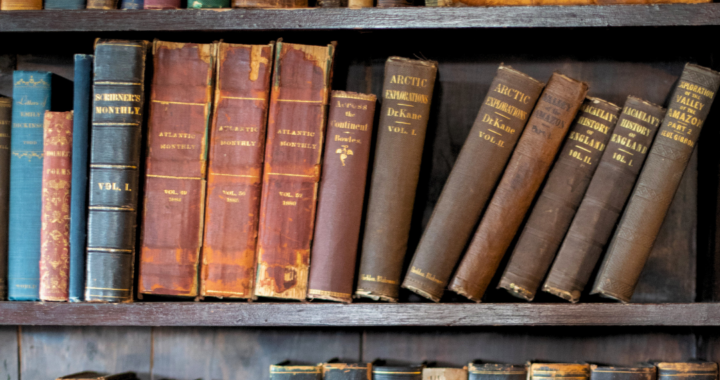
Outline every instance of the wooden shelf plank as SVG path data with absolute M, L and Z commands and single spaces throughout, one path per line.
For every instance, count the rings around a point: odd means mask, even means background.
M 363 303 L 347 305 L 323 303 L 259 303 L 155 302 L 119 304 L 0 302 L 0 324 L 9 325 L 123 326 L 536 326 L 720 326 L 720 303 L 662 304 L 513 304 L 436 304 L 422 303 L 388 304 Z
M 221 31 L 244 30 L 351 30 L 355 29 L 372 30 L 395 29 L 464 28 L 591 27 L 624 26 L 720 26 L 720 3 L 703 4 L 572 6 L 432 8 L 428 7 L 345 9 L 315 8 L 288 10 L 255 9 L 199 10 L 161 10 L 155 11 L 133 10 L 72 10 L 10 11 L 0 12 L 0 32 L 97 32 L 120 31 Z

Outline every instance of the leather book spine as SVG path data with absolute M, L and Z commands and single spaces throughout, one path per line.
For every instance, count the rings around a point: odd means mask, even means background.
M 422 372 L 422 380 L 468 380 L 468 373 L 467 369 L 463 368 L 424 368 Z
M 704 121 L 708 114 L 720 84 L 720 73 L 692 64 L 687 64 L 671 97 L 668 109 L 635 187 L 609 245 L 591 294 L 596 294 L 625 302 L 629 302 L 646 261 L 661 227 L 696 143 Z
M 625 103 L 608 144 L 599 162 L 596 170 L 561 245 L 543 286 L 542 290 L 572 302 L 578 301 L 616 224 L 622 210 L 631 192 L 659 125 L 665 113 L 665 109 L 630 95 Z
M 35 301 L 39 299 L 39 274 L 41 219 L 42 178 L 43 162 L 43 133 L 44 113 L 51 107 L 51 73 L 35 71 L 13 71 L 13 95 L 11 144 L 8 234 L 8 299 L 19 301 Z
M 406 254 L 411 220 L 434 85 L 437 72 L 437 62 L 391 57 L 386 62 L 379 124 L 362 247 L 358 286 L 354 296 L 396 302 L 398 297 L 403 262 Z
M 506 251 L 511 243 L 552 163 L 587 92 L 587 85 L 555 72 L 546 86 L 528 122 L 508 164 L 466 253 L 459 266 L 450 284 L 449 289 L 476 302 L 480 302 Z
M 657 376 L 658 380 L 679 380 L 684 378 L 686 380 L 716 380 L 718 376 L 718 365 L 713 362 L 682 362 L 678 363 L 657 363 Z M 668 114 L 673 109 L 669 107 L 668 110 Z
M 323 376 L 323 380 L 372 380 L 372 364 L 368 363 L 353 364 L 337 363 L 326 363 L 322 365 Z
M 656 366 L 652 365 L 648 365 L 633 367 L 625 367 L 605 366 L 591 365 L 590 380 L 656 380 L 657 376 Z
M 500 281 L 499 288 L 503 288 L 515 296 L 531 301 L 547 272 L 580 204 L 609 140 L 621 108 L 598 98 L 587 98 L 581 107 L 557 159 L 521 233 Z
M 87 0 L 87 9 L 105 9 L 103 10 L 117 9 L 118 5 L 118 0 Z
M 501 175 L 545 84 L 507 66 L 501 64 L 484 100 L 469 134 L 446 182 L 417 248 L 403 283 L 403 287 L 438 303 L 455 267 Z
M 275 57 L 268 123 L 259 224 L 257 255 L 257 280 L 254 295 L 259 296 L 304 300 L 307 294 L 311 240 L 313 235 L 320 167 L 335 48 L 335 43 L 325 46 L 298 45 L 278 42 Z
M 270 365 L 270 380 L 323 380 L 323 372 L 321 366 L 296 366 L 274 365 Z
M 373 7 L 373 0 L 347 0 L 347 7 L 353 9 L 358 9 L 362 8 Z
M 25 10 L 43 10 L 43 0 L 2 0 L 0 3 L 0 11 Z
M 42 198 L 40 276 L 40 282 L 39 293 L 41 301 L 69 301 L 70 221 L 70 214 L 72 167 L 73 112 L 54 112 L 46 111 L 44 118 L 44 155 L 42 179 Z
M 149 294 L 194 297 L 198 295 L 198 269 L 204 225 L 209 119 L 212 105 L 214 70 L 218 44 L 173 43 L 156 40 L 153 45 L 154 71 L 151 93 L 148 131 L 141 242 L 141 252 L 138 284 L 140 293 Z
M 377 7 L 380 8 L 401 7 L 410 7 L 414 5 L 412 0 L 377 0 Z
M 590 376 L 590 364 L 577 364 L 571 363 L 567 364 L 563 363 L 535 363 L 530 366 L 528 380 L 588 380 Z
M 7 295 L 8 235 L 9 203 L 9 196 L 10 188 L 9 184 L 10 174 L 10 160 L 11 132 L 12 98 L 0 97 L 0 301 L 6 299 Z
M 417 366 L 376 366 L 372 368 L 372 380 L 423 380 L 423 374 L 424 365 L 419 365 Z
M 236 298 L 252 298 L 256 272 L 255 258 L 257 237 L 266 128 L 274 45 L 240 45 L 219 43 L 215 95 L 209 157 L 204 237 L 202 252 L 200 290 L 200 296 Z
M 141 136 L 144 113 L 144 84 L 145 62 L 148 46 L 148 41 L 98 40 L 96 44 L 93 81 L 93 102 L 91 118 L 90 169 L 88 204 L 85 300 L 93 302 L 131 302 L 133 298 L 133 280 L 136 243 L 135 236 L 138 203 Z
M 317 0 L 317 7 L 324 8 L 334 8 L 347 7 L 347 4 L 348 0 Z
M 308 0 L 232 0 L 232 7 L 235 8 L 308 8 Z
M 120 9 L 131 10 L 144 9 L 144 1 L 142 0 L 121 0 L 120 5 Z
M 188 0 L 187 8 L 191 9 L 214 8 L 231 8 L 231 0 Z
M 318 207 L 312 253 L 312 267 L 310 273 L 308 297 L 349 303 L 352 299 L 357 251 L 365 193 L 365 188 L 376 101 L 376 95 L 337 91 L 333 91 L 331 95 L 324 159 L 318 201 Z
M 82 302 L 85 285 L 85 265 L 87 221 L 88 167 L 90 123 L 90 115 L 93 55 L 76 54 L 74 58 L 75 67 L 74 76 L 73 112 L 72 147 L 72 170 L 70 212 L 70 238 L 69 301 L 74 302 Z
M 181 0 L 144 0 L 143 4 L 143 8 L 147 10 L 153 10 L 174 9 L 179 9 L 181 6 Z
M 65 10 L 74 9 L 86 9 L 86 0 L 45 0 L 44 5 L 44 9 L 48 10 L 52 10 L 67 9 Z
M 527 367 L 523 365 L 495 364 L 476 364 L 470 363 L 468 366 L 468 380 L 526 380 L 527 374 Z

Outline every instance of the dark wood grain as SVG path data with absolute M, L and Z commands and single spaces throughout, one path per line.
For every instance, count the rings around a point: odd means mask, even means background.
M 5 380 L 19 380 L 18 359 L 19 348 L 17 344 L 18 342 L 18 327 L 0 327 L 0 379 Z
M 311 30 L 370 29 L 463 28 L 552 27 L 665 26 L 720 25 L 720 4 L 679 4 L 671 5 L 548 6 L 534 7 L 415 8 L 314 9 L 276 10 L 234 9 L 212 10 L 189 10 L 123 11 L 83 10 L 77 11 L 55 10 L 0 12 L 0 32 L 77 31 L 181 31 L 206 30 L 219 31 L 242 30 Z

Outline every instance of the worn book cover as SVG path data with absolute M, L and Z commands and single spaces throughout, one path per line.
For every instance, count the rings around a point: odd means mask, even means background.
M 13 99 L 6 97 L 0 97 L 0 300 L 6 299 L 7 295 L 8 243 L 9 196 L 10 188 L 9 180 L 10 178 L 10 167 L 11 125 L 12 107 Z
M 581 202 L 608 142 L 620 112 L 620 107 L 598 98 L 587 98 L 580 109 L 557 159 L 521 233 L 500 281 L 499 288 L 504 288 L 517 297 L 531 301 L 547 272 Z
M 0 3 L 0 11 L 23 10 L 43 10 L 43 0 L 2 0 Z
M 556 73 L 550 79 L 534 110 L 488 206 L 473 239 L 450 284 L 449 289 L 476 302 L 480 302 L 505 253 L 513 239 L 552 163 L 587 92 L 587 84 Z
M 40 285 L 39 294 L 42 301 L 69 301 L 70 221 L 70 213 L 72 169 L 73 112 L 54 112 L 46 111 L 44 118 L 44 155 L 42 179 L 42 197 L 40 275 Z
M 287 365 L 270 365 L 270 380 L 323 380 L 323 374 L 322 365 L 318 366 L 309 366 Z
M 720 74 L 707 68 L 692 64 L 687 64 L 671 96 L 667 112 L 658 132 L 632 194 L 610 242 L 591 294 L 596 294 L 625 302 L 629 302 L 646 261 L 661 227 L 696 143 L 720 84 Z
M 322 364 L 323 380 L 372 380 L 372 364 L 368 363 L 351 364 L 341 363 L 327 363 Z
M 422 371 L 422 380 L 468 380 L 468 372 L 466 368 L 424 368 Z
M 148 10 L 153 9 L 151 10 L 173 9 L 179 9 L 181 6 L 181 0 L 143 0 L 143 8 Z
M 528 380 L 561 380 L 565 379 L 570 380 L 587 380 L 590 376 L 590 364 L 560 363 L 532 363 L 528 371 Z
M 107 10 L 112 9 L 117 9 L 118 5 L 118 0 L 87 0 L 87 9 L 103 9 Z
M 407 245 L 426 132 L 437 69 L 437 62 L 396 57 L 390 57 L 386 62 L 379 123 L 364 231 L 356 296 L 395 302 L 398 297 L 403 262 L 407 251 Z
M 717 363 L 711 362 L 688 362 L 670 363 L 665 362 L 657 364 L 657 380 L 713 380 L 717 379 L 718 373 L 718 367 Z M 668 113 L 673 108 L 668 107 Z
M 565 236 L 543 286 L 542 290 L 572 302 L 577 302 L 610 237 L 622 210 L 629 196 L 665 112 L 664 108 L 635 97 L 628 96 L 610 139 L 586 192 Z
M 44 9 L 48 10 L 57 9 L 86 9 L 86 0 L 44 0 Z
M 311 239 L 313 235 L 320 167 L 335 48 L 335 43 L 325 46 L 298 45 L 278 42 L 276 52 L 269 111 L 257 250 L 257 279 L 255 295 L 300 300 L 305 300 L 307 293 Z
M 641 365 L 628 367 L 624 366 L 605 366 L 591 365 L 591 369 L 590 380 L 656 380 L 657 376 L 656 366 L 649 364 Z
M 214 68 L 218 44 L 175 43 L 155 40 L 153 47 L 154 71 L 151 93 L 147 138 L 147 153 L 145 173 L 144 202 L 139 279 L 138 284 L 140 293 L 149 294 L 193 297 L 198 295 L 198 268 L 202 239 L 204 221 L 209 120 L 212 104 Z
M 516 70 L 501 64 L 478 113 L 472 128 L 454 165 L 422 236 L 404 280 L 403 287 L 434 301 L 439 302 L 455 267 L 502 173 L 536 103 L 544 84 Z
M 204 238 L 202 252 L 200 290 L 200 296 L 236 298 L 252 298 L 256 272 L 255 258 L 262 182 L 262 175 L 269 96 L 274 47 L 274 43 L 266 45 L 242 45 L 219 43 L 213 117 L 210 140 Z
M 357 251 L 365 194 L 365 187 L 372 135 L 376 101 L 376 95 L 339 91 L 333 91 L 331 95 L 324 159 L 318 201 L 318 207 L 312 252 L 312 266 L 310 272 L 308 297 L 343 302 L 351 302 L 353 289 Z
M 487 363 L 483 364 L 470 363 L 468 366 L 468 380 L 526 380 L 527 374 L 527 367 L 524 365 L 500 364 Z
M 232 7 L 235 8 L 308 8 L 308 0 L 232 0 Z
M 424 365 L 416 365 L 414 366 L 374 366 L 372 370 L 373 380 L 423 380 L 423 373 Z

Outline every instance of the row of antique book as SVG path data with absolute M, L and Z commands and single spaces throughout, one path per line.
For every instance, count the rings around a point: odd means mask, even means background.
M 720 83 L 720 73 L 687 63 L 670 97 L 668 110 L 630 95 L 622 108 L 598 98 L 586 98 L 588 85 L 555 72 L 546 84 L 501 64 L 415 251 L 408 252 L 407 244 L 438 62 L 391 57 L 387 60 L 366 215 L 363 210 L 376 100 L 375 95 L 330 90 L 335 47 L 276 43 L 252 45 L 97 40 L 94 56 L 76 55 L 74 112 L 50 112 L 51 73 L 15 70 L 10 134 L 10 100 L 1 103 L 2 139 L 10 139 L 9 166 L 9 214 L 0 209 L 0 233 L 8 233 L 8 291 L 10 300 L 132 302 L 136 243 L 136 222 L 140 219 L 138 294 L 188 297 L 314 299 L 350 302 L 353 296 L 397 302 L 400 285 L 430 300 L 439 301 L 446 289 L 479 303 L 514 238 L 520 234 L 498 287 L 531 301 L 544 279 L 542 290 L 576 303 L 606 245 L 607 250 L 592 292 L 628 302 L 671 203 Z M 145 119 L 145 63 L 150 45 L 154 72 L 150 89 L 149 114 Z M 403 264 L 408 253 L 413 258 L 403 280 Z M 7 206 L 7 188 L 3 189 L 0 204 Z M 362 245 L 358 251 L 363 216 L 365 221 Z M 355 269 L 359 260 L 359 278 L 355 287 Z

